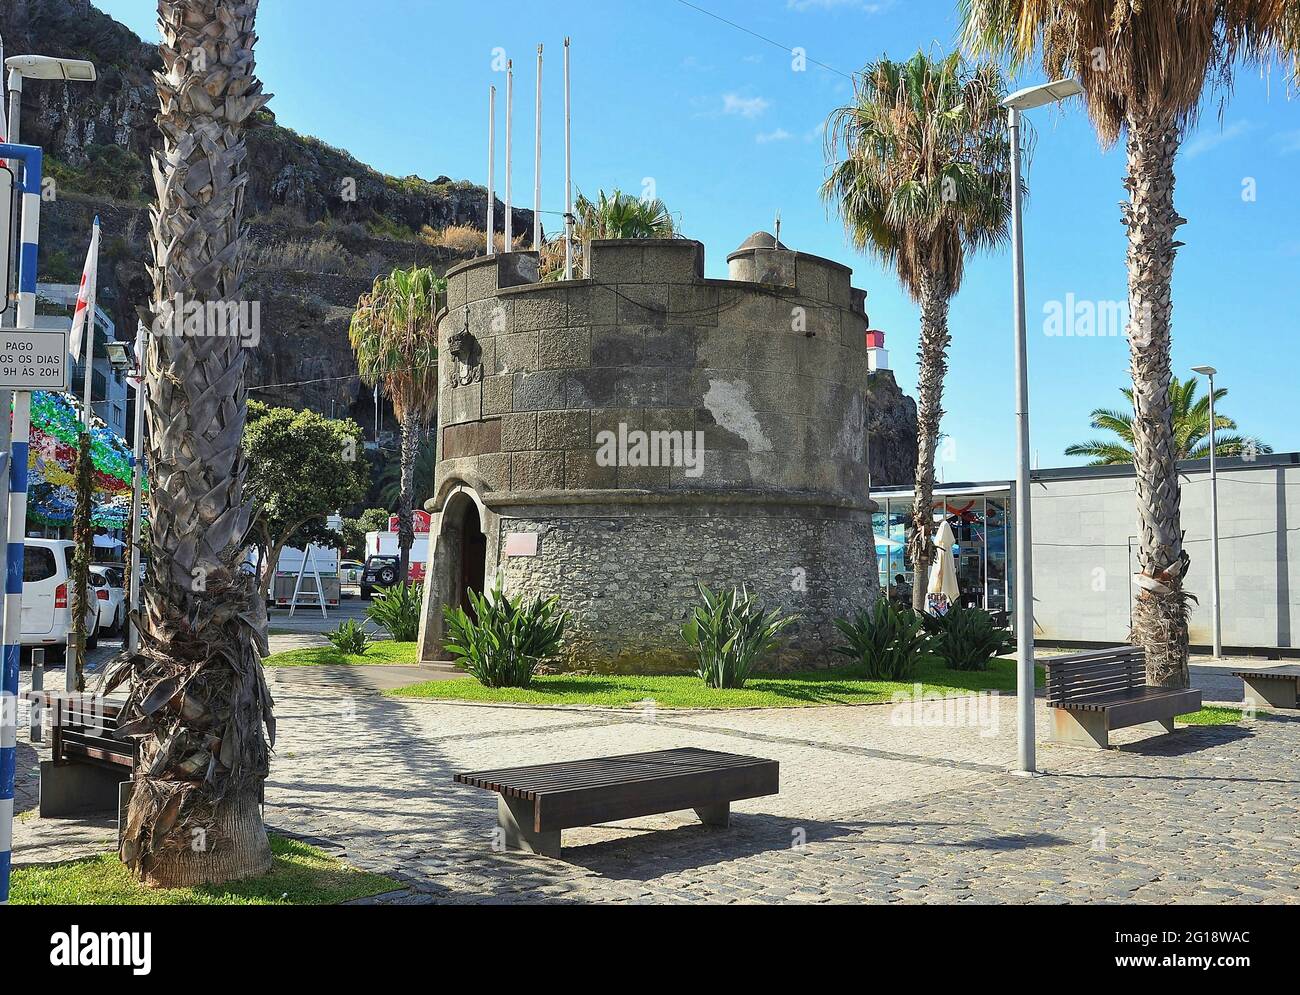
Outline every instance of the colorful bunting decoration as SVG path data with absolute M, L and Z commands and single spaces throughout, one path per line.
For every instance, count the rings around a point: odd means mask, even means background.
M 55 526 L 71 524 L 75 503 L 75 473 L 78 438 L 82 428 L 78 411 L 67 395 L 36 390 L 32 395 L 31 409 L 32 415 L 29 467 L 28 516 L 30 521 Z M 94 471 L 94 502 L 92 506 L 92 525 L 110 529 L 125 529 L 129 515 L 132 480 L 132 452 L 126 442 L 101 424 L 91 429 L 91 452 Z

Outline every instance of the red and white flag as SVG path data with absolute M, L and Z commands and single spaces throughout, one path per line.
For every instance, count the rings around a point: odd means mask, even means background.
M 84 336 L 89 326 L 93 343 L 93 317 L 90 312 L 95 295 L 100 237 L 100 220 L 96 216 L 93 228 L 92 236 L 80 284 L 70 336 L 70 352 L 75 362 L 81 361 L 84 344 Z

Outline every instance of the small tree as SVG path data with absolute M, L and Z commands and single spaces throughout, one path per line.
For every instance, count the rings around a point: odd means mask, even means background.
M 366 534 L 372 531 L 388 531 L 389 511 L 384 508 L 368 508 L 356 518 L 344 518 L 342 530 L 344 547 L 348 555 L 358 559 L 364 559 Z
M 247 489 L 259 509 L 255 537 L 262 566 L 260 581 L 264 594 L 269 593 L 279 555 L 290 541 L 342 545 L 343 537 L 325 525 L 326 517 L 363 499 L 368 485 L 368 464 L 363 457 L 363 433 L 354 421 L 329 419 L 313 411 L 270 407 L 250 400 L 244 446 L 249 468 Z

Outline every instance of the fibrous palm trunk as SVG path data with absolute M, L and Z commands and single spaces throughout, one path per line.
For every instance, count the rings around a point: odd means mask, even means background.
M 268 870 L 272 859 L 258 804 L 268 769 L 268 739 L 274 742 L 274 722 L 260 661 L 265 652 L 265 613 L 253 580 L 241 571 L 251 514 L 243 495 L 246 468 L 241 448 L 246 407 L 242 337 L 248 330 L 210 319 L 184 331 L 175 301 L 206 305 L 238 301 L 241 281 L 241 220 L 246 179 L 243 122 L 268 100 L 254 74 L 256 0 L 158 0 L 163 72 L 156 74 L 163 148 L 153 163 L 158 200 L 152 211 L 153 282 L 152 327 L 145 352 L 152 544 L 144 601 L 141 651 L 109 671 L 106 689 L 132 678 L 122 731 L 140 740 L 140 760 L 123 834 L 122 857 L 144 881 L 156 886 L 182 886 L 251 876 Z
M 1176 249 L 1175 232 L 1184 221 L 1174 209 L 1174 162 L 1179 143 L 1179 129 L 1171 116 L 1133 114 L 1127 122 L 1127 187 L 1130 199 L 1123 209 L 1123 221 L 1128 230 L 1129 334 L 1134 411 L 1133 429 L 1139 537 L 1132 640 L 1145 648 L 1148 682 L 1179 687 L 1189 684 L 1187 616 L 1189 595 L 1182 589 L 1189 559 L 1183 547 L 1180 520 L 1180 493 L 1169 388 L 1171 375 L 1171 280 Z
M 413 514 L 415 468 L 419 445 L 420 419 L 417 411 L 407 409 L 403 412 L 401 426 L 399 517 L 399 583 L 405 583 L 409 575 L 410 552 L 414 541 Z
M 91 507 L 93 496 L 93 466 L 90 434 L 84 431 L 79 434 L 76 470 L 76 498 L 74 510 L 73 535 L 75 550 L 72 573 L 73 594 L 71 600 L 73 620 L 74 647 L 72 656 L 64 665 L 74 667 L 73 689 L 78 692 L 85 692 L 85 670 L 87 646 L 87 618 L 90 612 L 90 591 L 88 578 L 93 538 Z
M 918 362 L 917 419 L 918 454 L 915 478 L 911 551 L 914 570 L 913 607 L 918 611 L 924 608 L 930 567 L 933 557 L 933 497 L 937 443 L 942 415 L 942 393 L 947 370 L 946 353 L 951 340 L 948 329 L 949 294 L 946 280 L 931 270 L 921 277 L 921 325 Z

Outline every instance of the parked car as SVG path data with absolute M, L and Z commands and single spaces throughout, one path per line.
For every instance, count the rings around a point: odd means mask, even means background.
M 388 587 L 397 582 L 400 565 L 400 559 L 396 556 L 384 555 L 372 555 L 367 558 L 361 580 L 361 592 L 363 597 L 371 598 L 375 587 Z
M 123 568 L 108 564 L 91 564 L 90 569 L 92 576 L 103 578 L 104 584 L 95 586 L 95 596 L 99 604 L 99 623 L 101 630 L 110 633 L 118 633 L 125 623 L 126 611 L 124 582 L 125 574 Z
M 340 560 L 339 571 L 340 586 L 345 589 L 350 588 L 360 589 L 362 585 L 362 578 L 365 567 L 361 561 L 349 559 Z M 351 596 L 349 592 L 345 592 L 343 596 Z
M 68 636 L 72 629 L 71 602 L 71 576 L 75 544 L 67 540 L 28 538 L 25 542 L 21 637 L 21 645 L 46 648 L 48 661 L 56 662 L 64 658 Z M 87 613 L 87 648 L 94 649 L 98 643 L 100 613 L 98 599 L 93 598 Z

